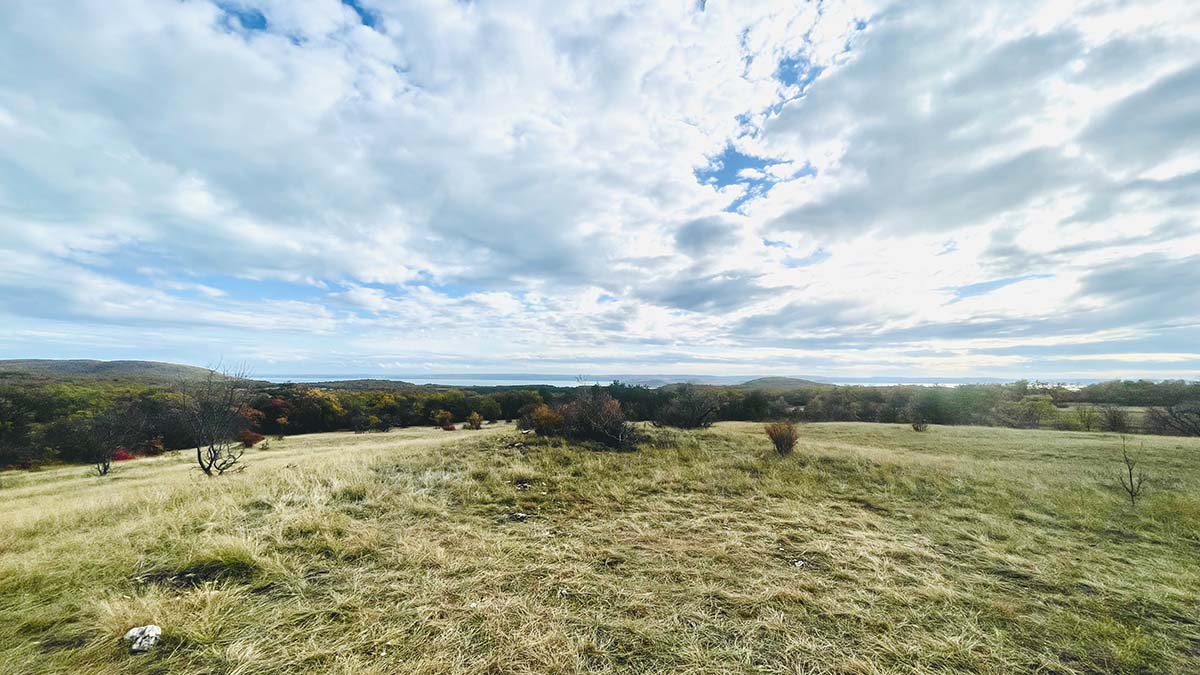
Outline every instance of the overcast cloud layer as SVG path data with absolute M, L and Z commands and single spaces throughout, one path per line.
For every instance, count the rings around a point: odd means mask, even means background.
M 0 4 L 0 358 L 145 358 L 195 363 L 246 362 L 255 372 L 659 372 L 849 376 L 1200 377 L 1200 3 L 1188 1 L 766 2 L 624 2 L 372 0 L 66 0 Z

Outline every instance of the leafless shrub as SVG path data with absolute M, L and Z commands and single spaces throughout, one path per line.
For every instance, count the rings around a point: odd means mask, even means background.
M 1145 482 L 1149 477 L 1140 469 L 1135 469 L 1137 463 L 1135 459 L 1129 455 L 1125 438 L 1122 436 L 1122 456 L 1124 469 L 1119 476 L 1120 485 L 1129 497 L 1131 502 L 1131 506 L 1136 507 L 1137 501 L 1143 490 Z
M 919 432 L 923 432 L 927 430 L 929 426 L 927 422 L 921 421 L 914 421 L 910 424 L 913 430 Z
M 764 428 L 766 434 L 772 441 L 778 454 L 782 456 L 790 455 L 793 451 L 798 438 L 798 431 L 796 427 L 792 422 L 784 421 L 780 422 L 767 423 Z

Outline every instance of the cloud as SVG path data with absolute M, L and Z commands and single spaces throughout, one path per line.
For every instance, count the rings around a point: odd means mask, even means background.
M 726 311 L 741 307 L 768 294 L 770 290 L 760 285 L 756 275 L 739 272 L 703 275 L 694 270 L 648 284 L 641 290 L 640 298 L 673 308 L 697 312 Z
M 736 218 L 725 214 L 721 214 L 692 220 L 681 226 L 675 233 L 676 248 L 692 256 L 703 256 L 719 251 L 723 248 L 727 249 L 738 242 L 740 224 Z
M 1139 169 L 1167 162 L 1180 153 L 1195 152 L 1194 148 L 1200 140 L 1200 70 L 1200 61 L 1186 68 L 1161 78 L 1109 108 L 1085 130 L 1081 140 L 1109 162 L 1123 169 Z
M 811 3 L 503 3 L 239 0 L 0 3 L 0 59 L 23 66 L 0 72 L 0 257 L 0 356 L 149 356 L 202 363 L 239 356 L 315 370 L 372 370 L 380 363 L 509 370 L 594 365 L 758 373 L 783 365 L 820 374 L 878 369 L 1054 375 L 1137 367 L 1138 361 L 1059 359 L 1077 347 L 1103 354 L 1185 354 L 1197 331 L 1186 281 L 1200 248 L 1197 220 L 1200 8 L 1178 2 L 897 2 L 881 0 Z M 1191 368 L 1193 363 L 1146 357 L 1140 366 Z

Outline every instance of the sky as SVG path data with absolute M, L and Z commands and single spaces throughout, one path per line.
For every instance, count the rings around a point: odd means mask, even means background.
M 1200 378 L 1200 4 L 1190 0 L 817 2 L 476 0 L 63 0 L 0 3 L 0 358 L 150 359 L 194 364 L 239 363 L 254 373 L 680 373 L 865 377 Z

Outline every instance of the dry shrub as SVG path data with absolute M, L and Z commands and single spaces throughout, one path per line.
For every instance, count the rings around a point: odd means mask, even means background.
M 251 448 L 266 438 L 263 435 L 253 431 L 247 430 L 239 432 L 238 439 L 242 444 L 244 448 Z
M 562 434 L 571 440 L 596 442 L 615 449 L 628 449 L 636 442 L 636 433 L 633 427 L 627 420 L 619 402 L 597 385 L 588 389 L 575 400 L 559 408 L 564 421 Z
M 764 430 L 773 443 L 778 454 L 782 456 L 786 456 L 791 454 L 798 439 L 798 431 L 795 425 L 790 422 L 782 421 L 784 422 L 775 422 L 766 424 Z
M 481 429 L 483 422 L 483 417 L 477 412 L 472 412 L 468 418 L 466 425 L 468 429 L 475 430 Z

